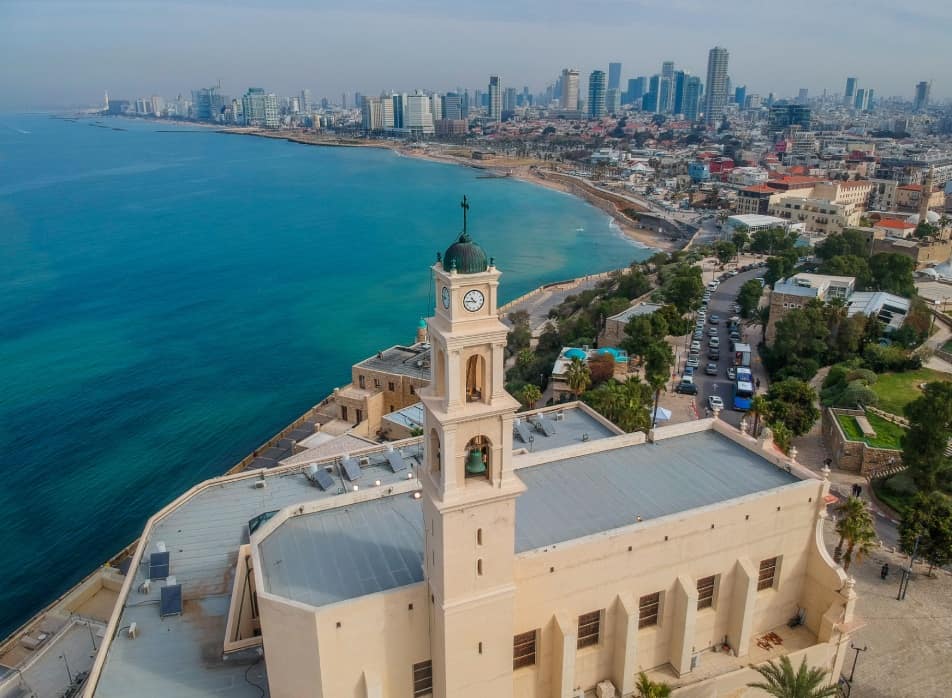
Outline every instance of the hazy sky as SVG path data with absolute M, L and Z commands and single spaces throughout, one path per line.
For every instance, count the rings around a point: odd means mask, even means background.
M 398 0 L 163 0 L 0 0 L 0 110 L 99 103 L 106 88 L 112 97 L 171 96 L 221 80 L 224 92 L 235 97 L 251 85 L 288 95 L 308 86 L 314 96 L 338 99 L 341 92 L 485 87 L 488 74 L 500 74 L 503 85 L 540 91 L 565 66 L 587 73 L 614 60 L 623 62 L 623 79 L 658 72 L 664 59 L 704 77 L 708 48 L 718 44 L 730 49 L 730 73 L 735 85 L 747 84 L 749 92 L 793 95 L 799 87 L 842 92 L 846 75 L 858 75 L 861 87 L 874 88 L 879 96 L 911 96 L 916 81 L 933 80 L 933 99 L 952 95 L 952 4 L 947 0 L 922 0 L 902 6 L 894 0 L 719 0 Z

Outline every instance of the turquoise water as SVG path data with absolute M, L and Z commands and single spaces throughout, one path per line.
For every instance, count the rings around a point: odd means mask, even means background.
M 399 157 L 387 151 L 321 148 L 199 130 L 157 131 L 169 127 L 126 121 L 106 121 L 124 132 L 46 116 L 0 116 L 0 479 L 0 637 L 138 536 L 148 515 L 196 482 L 221 473 L 349 377 L 351 363 L 385 346 L 413 341 L 417 320 L 431 307 L 428 267 L 460 230 L 460 195 L 469 195 L 471 231 L 504 272 L 500 296 L 506 301 L 544 282 L 622 266 L 649 253 L 619 236 L 603 213 L 571 197 L 512 180 L 476 180 L 474 170 Z

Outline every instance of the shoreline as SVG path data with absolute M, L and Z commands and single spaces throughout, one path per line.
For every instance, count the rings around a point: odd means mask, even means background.
M 568 177 L 557 172 L 539 169 L 542 161 L 526 160 L 511 161 L 507 158 L 494 157 L 484 160 L 473 160 L 462 156 L 433 151 L 427 147 L 409 147 L 402 142 L 380 141 L 363 141 L 352 139 L 329 139 L 318 135 L 293 134 L 283 131 L 267 131 L 240 127 L 219 129 L 219 133 L 267 138 L 305 145 L 323 147 L 338 147 L 371 148 L 389 150 L 399 155 L 425 161 L 462 166 L 492 175 L 496 178 L 517 180 L 576 197 L 606 213 L 613 221 L 622 235 L 643 247 L 660 251 L 671 252 L 683 248 L 688 240 L 678 241 L 662 236 L 652 230 L 639 227 L 621 211 L 610 195 L 592 191 L 579 184 L 554 179 Z M 634 203 L 625 206 L 630 209 L 644 209 Z M 654 215 L 649 211 L 644 211 L 646 215 Z

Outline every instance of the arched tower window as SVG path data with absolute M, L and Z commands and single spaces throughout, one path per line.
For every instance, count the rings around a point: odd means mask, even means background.
M 478 354 L 474 354 L 467 359 L 466 366 L 466 402 L 472 402 L 483 401 L 486 387 L 486 362 L 484 358 Z
M 431 429 L 428 447 L 428 455 L 431 473 L 435 474 L 439 474 L 441 470 L 441 451 L 439 435 L 435 429 Z
M 481 435 L 472 438 L 466 445 L 465 456 L 465 478 L 483 478 L 488 480 L 490 478 L 492 446 L 490 440 L 486 437 Z

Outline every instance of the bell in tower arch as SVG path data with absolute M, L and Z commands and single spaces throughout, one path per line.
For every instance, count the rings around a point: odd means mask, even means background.
M 467 458 L 465 468 L 467 475 L 483 475 L 486 471 L 486 466 L 483 457 L 482 450 L 478 448 L 472 448 L 469 452 Z

